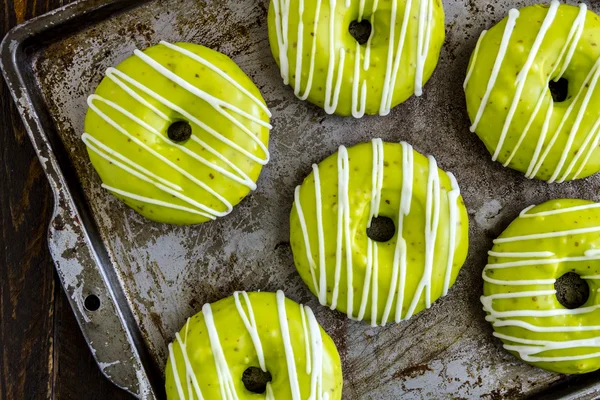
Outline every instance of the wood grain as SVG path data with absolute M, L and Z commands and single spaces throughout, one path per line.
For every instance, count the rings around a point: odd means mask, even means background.
M 83 338 L 65 295 L 56 277 L 46 241 L 47 227 L 53 205 L 50 189 L 4 82 L 0 80 L 0 314 L 0 400 L 36 399 L 125 399 L 131 397 L 110 383 L 100 372 Z M 70 0 L 1 0 L 0 15 L 0 37 L 19 23 L 66 4 Z

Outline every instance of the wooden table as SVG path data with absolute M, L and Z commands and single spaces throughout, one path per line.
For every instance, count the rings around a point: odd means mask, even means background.
M 0 250 L 0 400 L 43 399 L 128 399 L 132 397 L 113 385 L 101 374 L 81 333 L 55 272 L 47 246 L 47 228 L 53 205 L 51 191 L 4 82 L 0 79 L 0 209 L 2 231 Z M 0 32 L 2 36 L 15 25 L 65 4 L 71 0 L 2 0 L 0 10 Z

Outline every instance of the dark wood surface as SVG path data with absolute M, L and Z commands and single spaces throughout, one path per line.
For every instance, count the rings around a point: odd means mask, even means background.
M 51 191 L 3 80 L 0 79 L 0 226 L 0 400 L 41 399 L 125 399 L 132 398 L 110 383 L 100 372 L 83 338 L 65 295 L 56 276 L 46 241 L 47 227 L 53 204 Z M 0 37 L 17 24 L 70 2 L 69 0 L 0 0 Z

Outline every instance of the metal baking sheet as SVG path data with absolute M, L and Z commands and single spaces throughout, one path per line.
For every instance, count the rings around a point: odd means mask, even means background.
M 388 117 L 344 118 L 326 115 L 321 109 L 296 99 L 291 89 L 283 85 L 267 39 L 267 0 L 91 0 L 72 4 L 17 28 L 8 35 L 1 48 L 2 69 L 52 187 L 57 202 L 48 237 L 57 270 L 94 356 L 106 377 L 140 398 L 163 398 L 162 380 L 168 344 L 187 318 L 200 310 L 204 302 L 213 302 L 238 290 L 284 290 L 290 298 L 310 305 L 339 348 L 344 372 L 344 399 L 482 398 L 486 399 L 545 398 L 592 399 L 600 393 L 600 373 L 567 377 L 528 366 L 503 350 L 485 319 L 479 300 L 482 289 L 481 272 L 493 240 L 524 207 L 556 197 L 575 197 L 599 201 L 600 176 L 568 184 L 552 184 L 530 180 L 493 162 L 481 142 L 469 132 L 462 85 L 468 60 L 480 32 L 502 19 L 510 7 L 522 7 L 535 1 L 444 0 L 447 38 L 438 67 L 421 98 L 413 98 L 392 110 Z M 137 49 L 156 44 L 159 40 L 196 42 L 230 55 L 257 84 L 273 113 L 272 160 L 261 174 L 257 190 L 236 207 L 230 216 L 198 226 L 179 227 L 148 222 L 102 189 L 81 141 L 87 96 L 95 89 L 107 67 L 117 64 Z M 352 145 L 376 137 L 389 141 L 407 140 L 420 152 L 434 155 L 443 169 L 455 172 L 470 214 L 470 255 L 450 293 L 431 308 L 400 324 L 377 329 L 320 306 L 296 272 L 289 244 L 289 216 L 294 189 L 310 171 L 311 164 L 323 160 L 341 144 Z M 97 311 L 86 310 L 85 297 L 97 295 L 102 303 Z M 590 8 L 599 12 L 600 3 L 591 1 Z

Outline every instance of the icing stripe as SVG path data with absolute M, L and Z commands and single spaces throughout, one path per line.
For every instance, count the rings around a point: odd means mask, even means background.
M 211 351 L 213 355 L 219 383 L 220 394 L 222 399 L 230 400 L 237 400 L 238 398 L 233 381 L 230 370 L 227 364 L 214 321 L 212 311 L 210 304 L 205 304 L 202 308 L 205 323 L 211 346 Z
M 250 335 L 256 351 L 260 367 L 265 372 L 267 372 L 264 354 L 256 323 L 252 306 L 248 295 L 245 291 L 241 292 L 248 310 L 248 314 L 247 315 L 239 299 L 240 292 L 234 292 L 233 296 L 237 310 L 247 330 Z
M 517 85 L 516 91 L 514 96 L 507 116 L 495 151 L 491 160 L 496 161 L 501 151 L 507 134 L 518 106 L 529 73 L 544 39 L 556 16 L 558 8 L 560 4 L 557 0 L 553 0 L 532 47 L 529 53 L 528 57 L 524 66 L 517 77 L 516 81 Z
M 189 398 L 193 399 L 191 392 L 192 387 L 196 396 L 199 400 L 203 400 L 202 393 L 197 378 L 190 361 L 187 352 L 186 344 L 182 341 L 179 333 L 176 333 L 176 340 L 178 343 L 183 356 L 186 370 L 186 380 Z M 186 328 L 189 322 L 189 318 L 186 324 Z M 192 386 L 189 385 L 191 380 Z M 177 371 L 175 368 L 173 372 Z
M 311 374 L 311 357 L 310 338 L 309 333 L 307 330 L 306 313 L 305 313 L 303 305 L 299 304 L 301 316 L 303 329 L 303 333 L 305 342 L 306 366 L 306 374 Z
M 310 54 L 304 50 L 305 26 L 305 7 L 304 0 L 298 0 L 297 15 L 291 16 L 291 0 L 274 0 L 275 24 L 280 71 L 284 84 L 290 84 L 290 67 L 289 52 L 293 50 L 289 43 L 294 40 L 295 61 L 294 94 L 304 101 L 310 96 L 313 85 L 315 62 L 322 0 L 317 0 L 311 33 L 312 42 L 307 82 L 303 94 L 301 92 L 305 53 Z M 395 40 L 395 28 L 398 11 L 398 1 L 394 0 L 391 6 L 390 17 L 391 21 L 386 68 L 379 111 L 380 115 L 386 115 L 390 113 L 402 53 L 406 43 L 408 25 L 411 21 L 412 0 L 407 0 L 400 37 L 397 46 Z M 327 113 L 332 114 L 337 110 L 345 66 L 346 56 L 351 51 L 343 47 L 336 48 L 336 13 L 338 0 L 328 0 L 329 11 L 327 29 L 329 45 L 327 49 L 328 63 L 325 88 L 324 108 Z M 414 94 L 419 97 L 422 93 L 425 64 L 429 55 L 432 37 L 434 4 L 432 0 L 423 0 L 420 5 L 418 14 L 417 55 L 415 71 Z M 357 119 L 365 114 L 368 92 L 367 79 L 361 79 L 361 60 L 362 46 L 357 42 L 355 47 L 352 84 L 351 113 Z M 378 1 L 374 0 L 370 13 L 371 33 L 365 47 L 362 70 L 367 71 L 370 66 L 371 43 L 377 28 L 374 16 L 378 7 Z M 358 21 L 362 21 L 365 11 L 365 0 L 360 0 Z M 297 20 L 295 37 L 291 36 L 290 25 Z M 345 0 L 345 6 L 350 7 L 350 0 Z
M 289 378 L 290 388 L 293 400 L 300 400 L 301 396 L 295 361 L 293 348 L 291 344 L 290 334 L 288 325 L 284 294 L 280 289 L 277 293 L 277 306 L 281 332 L 285 353 Z
M 488 251 L 489 256 L 505 258 L 515 258 L 538 257 L 551 257 L 555 255 L 553 252 L 546 251 L 536 252 L 502 252 Z
M 488 103 L 491 92 L 494 87 L 508 47 L 509 42 L 516 24 L 516 21 L 519 16 L 519 11 L 511 8 L 497 57 L 492 70 L 485 94 L 480 104 L 475 120 L 470 128 L 471 132 L 475 132 L 476 129 Z
M 592 203 L 583 205 L 557 209 L 548 211 L 544 211 L 535 213 L 526 213 L 535 206 L 533 205 L 524 210 L 520 215 L 522 217 L 529 218 L 555 215 L 564 213 L 573 212 L 590 209 L 596 208 L 600 208 L 600 203 Z
M 502 238 L 498 238 L 494 240 L 494 244 L 500 243 L 504 243 L 527 240 L 543 239 L 547 238 L 556 237 L 562 237 L 572 235 L 581 234 L 600 231 L 600 226 L 594 226 L 592 227 L 575 229 L 555 232 L 551 232 L 535 234 L 531 234 L 519 236 L 515 236 Z
M 389 291 L 387 292 L 385 306 L 380 324 L 385 325 L 393 309 L 394 300 L 396 300 L 394 318 L 396 322 L 401 322 L 407 269 L 407 245 L 402 234 L 404 218 L 410 213 L 413 194 L 414 164 L 413 148 L 408 144 L 402 141 L 402 188 L 396 228 L 397 232 Z M 337 307 L 344 256 L 346 258 L 348 318 L 354 319 L 353 307 L 354 301 L 352 281 L 353 277 L 350 221 L 349 178 L 350 168 L 347 149 L 340 145 L 337 158 L 338 166 L 336 255 L 332 295 L 330 309 Z M 321 304 L 326 304 L 327 272 L 325 257 L 325 238 L 323 230 L 323 212 L 320 173 L 317 165 L 313 165 L 315 188 L 317 231 L 317 239 L 319 243 L 319 283 L 317 285 L 316 266 L 300 195 L 300 185 L 295 190 L 295 205 L 298 215 L 307 257 L 313 282 L 314 292 L 318 294 Z M 440 176 L 434 159 L 429 157 L 430 169 L 427 186 L 428 193 L 426 242 L 427 246 L 427 258 L 419 294 L 426 289 L 426 304 L 431 305 L 431 284 L 436 244 L 442 205 Z M 370 298 L 371 300 L 371 322 L 374 326 L 378 323 L 379 275 L 379 244 L 367 238 L 367 253 L 364 279 L 360 293 L 360 300 L 356 319 L 363 320 Z M 448 239 L 449 243 L 447 258 L 444 262 L 445 267 L 443 292 L 447 295 L 453 264 L 458 221 L 460 192 L 456 180 L 452 174 L 448 174 L 452 191 L 448 191 L 447 196 L 449 215 Z M 371 201 L 368 221 L 378 214 L 383 186 L 385 154 L 383 142 L 379 139 L 372 139 Z M 412 308 L 405 318 L 409 318 L 414 312 L 420 296 L 412 300 Z
M 468 69 L 467 74 L 465 80 L 463 84 L 463 90 L 467 87 L 475 67 L 477 61 L 480 48 L 480 46 L 484 38 L 487 33 L 487 30 L 483 30 L 478 40 L 475 48 L 470 66 Z
M 90 142 L 87 138 L 84 142 L 89 150 L 91 150 L 109 162 L 138 178 L 153 185 L 164 192 L 168 193 L 206 212 L 204 216 L 211 219 L 215 219 L 215 211 L 176 191 L 160 183 L 154 181 L 149 178 L 106 154 Z
M 161 44 L 194 60 L 208 68 L 219 75 L 248 97 L 271 118 L 272 114 L 266 105 L 257 97 L 251 93 L 238 82 L 229 76 L 228 74 L 197 54 L 190 51 L 180 46 L 164 41 L 160 41 Z
M 558 263 L 575 262 L 587 261 L 592 260 L 600 260 L 600 255 L 592 255 L 588 256 L 565 257 L 561 258 L 543 259 L 544 260 L 536 259 L 526 260 L 511 262 L 491 264 L 487 264 L 487 269 L 500 269 L 518 267 L 530 265 L 546 265 Z
M 187 212 L 211 218 L 211 215 L 198 211 L 194 209 L 183 206 L 154 199 L 147 197 L 142 196 L 129 192 L 112 187 L 105 184 L 100 185 L 105 189 L 109 191 L 117 194 L 121 196 L 133 199 L 138 201 L 178 210 Z
M 431 38 L 433 5 L 432 0 L 420 0 L 420 6 L 419 21 L 418 40 L 417 49 L 418 47 L 417 57 L 415 79 L 415 90 L 414 94 L 417 96 L 421 96 L 424 77 L 423 78 L 425 65 L 429 50 Z
M 555 131 L 547 147 L 537 163 L 535 168 L 530 175 L 532 177 L 536 176 L 546 158 L 553 147 L 568 119 L 586 88 L 588 87 L 591 80 L 597 83 L 598 77 L 597 71 L 600 71 L 600 59 L 599 57 L 595 64 L 591 70 L 571 104 L 565 113 L 558 127 Z M 566 146 L 561 155 L 561 159 L 549 182 L 553 182 L 556 177 L 555 177 L 560 171 L 564 162 Z M 580 121 L 579 115 L 585 114 L 587 107 L 585 99 L 580 108 L 580 111 L 577 118 Z M 573 126 L 573 128 L 578 128 L 579 123 L 576 122 Z M 588 94 L 593 92 L 593 90 L 587 90 Z M 571 133 L 576 132 L 576 129 L 572 129 Z M 572 140 L 570 134 L 569 139 L 571 142 Z M 569 149 L 570 151 L 570 144 L 568 144 Z M 586 93 L 586 98 L 588 97 Z

